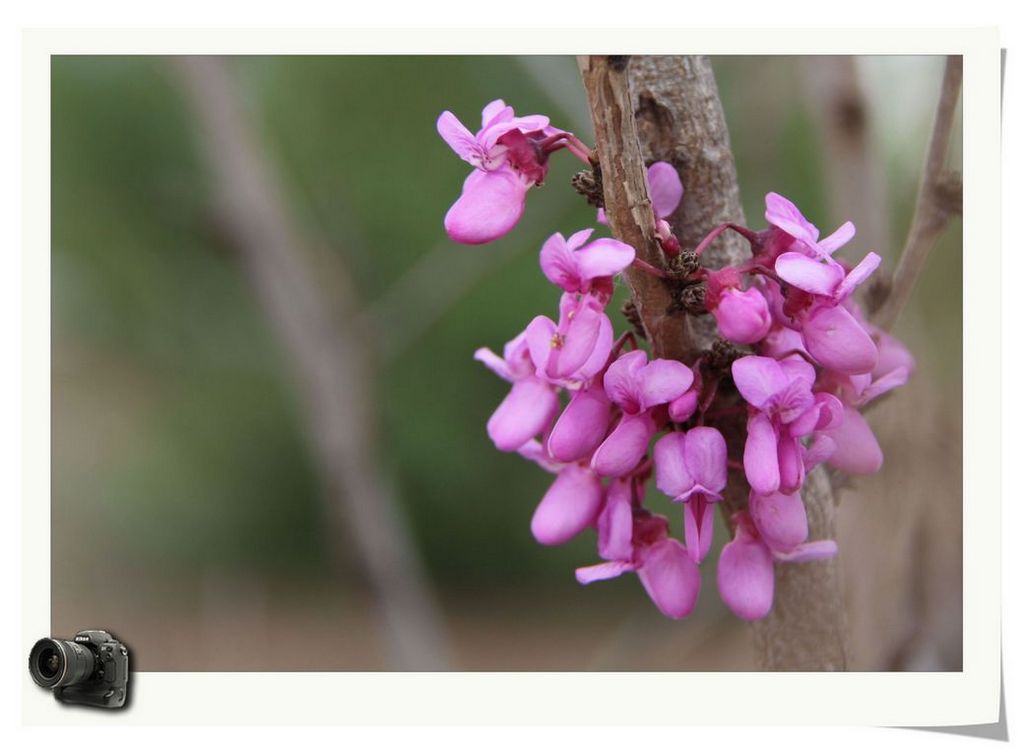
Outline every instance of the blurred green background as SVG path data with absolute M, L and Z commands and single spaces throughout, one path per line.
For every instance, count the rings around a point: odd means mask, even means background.
M 377 669 L 389 664 L 375 624 L 372 595 L 355 560 L 347 571 L 332 570 L 319 483 L 282 351 L 211 212 L 210 181 L 177 80 L 165 59 L 132 57 L 55 57 L 52 62 L 52 621 L 55 636 L 102 624 L 132 646 L 137 670 Z M 506 239 L 485 248 L 459 248 L 445 238 L 441 223 L 468 170 L 435 134 L 435 117 L 448 108 L 474 129 L 482 106 L 500 95 L 520 113 L 539 112 L 593 140 L 573 58 L 439 57 L 259 57 L 230 59 L 229 65 L 299 223 L 324 240 L 355 281 L 369 341 L 380 346 L 376 408 L 382 424 L 381 455 L 441 603 L 455 667 L 471 669 L 744 669 L 752 663 L 746 627 L 726 613 L 715 592 L 713 558 L 706 563 L 703 593 L 695 616 L 679 624 L 661 618 L 632 577 L 583 589 L 573 580 L 573 568 L 596 561 L 592 532 L 556 549 L 538 546 L 529 533 L 530 515 L 551 477 L 518 457 L 495 451 L 483 426 L 507 387 L 471 357 L 481 344 L 497 350 L 537 313 L 555 313 L 558 297 L 537 268 L 537 250 L 548 235 L 593 225 L 593 212 L 566 185 L 577 166 L 568 154 L 556 155 L 546 186 L 531 192 L 524 221 Z M 715 58 L 716 74 L 728 118 L 748 222 L 763 227 L 763 195 L 772 189 L 792 198 L 825 233 L 847 218 L 829 216 L 822 148 L 795 58 Z M 961 243 L 958 219 L 939 245 L 898 331 L 915 350 L 921 371 L 906 391 L 923 401 L 893 397 L 894 413 L 941 412 L 942 436 L 915 434 L 939 472 L 952 527 L 960 518 Z M 888 193 L 891 246 L 879 250 L 890 268 L 906 234 L 941 72 L 941 58 L 903 58 L 859 60 Z M 895 498 L 914 486 L 895 448 L 880 476 L 900 480 Z M 949 668 L 957 656 L 944 648 L 928 667 Z M 866 634 L 904 631 L 879 621 Z M 865 658 L 864 667 L 892 666 L 892 659 Z M 959 626 L 957 607 L 942 612 L 943 621 Z M 950 575 L 937 591 L 959 591 Z M 869 250 L 853 242 L 854 258 Z

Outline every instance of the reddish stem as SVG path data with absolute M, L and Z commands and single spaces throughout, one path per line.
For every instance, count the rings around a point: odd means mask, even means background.
M 632 345 L 632 350 L 637 350 L 638 346 L 636 338 L 633 332 L 630 331 L 625 333 L 616 340 L 610 353 L 609 363 L 616 358 L 624 345 L 628 342 Z
M 749 229 L 734 223 L 723 223 L 712 229 L 698 245 L 693 251 L 696 256 L 700 256 L 707 247 L 723 232 L 728 229 L 731 229 L 743 236 L 750 242 L 753 243 L 757 237 L 755 233 Z
M 663 279 L 667 278 L 668 276 L 666 272 L 654 266 L 639 258 L 635 258 L 631 265 L 656 277 Z

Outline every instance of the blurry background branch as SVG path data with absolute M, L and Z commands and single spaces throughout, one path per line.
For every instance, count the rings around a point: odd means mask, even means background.
M 803 57 L 799 59 L 806 92 L 806 101 L 822 142 L 828 204 L 832 218 L 855 218 L 857 234 L 856 243 L 862 250 L 883 253 L 890 245 L 888 214 L 887 186 L 884 177 L 884 159 L 874 139 L 871 106 L 864 94 L 856 57 L 831 55 Z
M 890 284 L 885 288 L 872 290 L 872 297 L 877 308 L 874 319 L 878 326 L 887 330 L 891 329 L 907 303 L 930 252 L 945 229 L 951 216 L 962 213 L 962 179 L 959 171 L 947 170 L 945 166 L 962 81 L 963 61 L 961 56 L 948 56 L 932 131 L 921 176 L 911 227 Z
M 216 217 L 236 250 L 239 261 L 272 328 L 287 356 L 321 481 L 333 558 L 339 569 L 352 552 L 366 574 L 379 605 L 395 668 L 429 670 L 447 667 L 448 651 L 436 602 L 390 484 L 376 456 L 377 434 L 371 353 L 352 319 L 357 299 L 351 281 L 341 278 L 332 281 L 341 295 L 330 301 L 317 277 L 323 272 L 314 259 L 314 252 L 290 214 L 273 169 L 245 112 L 224 60 L 210 57 L 184 57 L 171 60 L 195 119 L 195 128 L 212 178 Z

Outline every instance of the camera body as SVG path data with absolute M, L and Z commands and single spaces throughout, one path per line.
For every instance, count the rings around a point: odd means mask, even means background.
M 115 709 L 123 706 L 127 700 L 128 648 L 109 633 L 101 630 L 84 630 L 78 632 L 72 641 L 46 638 L 39 640 L 30 652 L 29 667 L 33 680 L 39 685 L 53 690 L 55 698 L 61 702 Z

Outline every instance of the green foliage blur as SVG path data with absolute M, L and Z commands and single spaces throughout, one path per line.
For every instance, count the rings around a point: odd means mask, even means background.
M 54 601 L 90 590 L 100 577 L 123 574 L 142 591 L 187 595 L 210 569 L 295 585 L 331 581 L 318 482 L 283 355 L 210 211 L 209 183 L 188 112 L 166 59 L 132 57 L 55 57 L 52 64 L 52 505 Z M 634 580 L 579 589 L 572 569 L 596 561 L 591 533 L 561 548 L 541 548 L 529 535 L 529 517 L 551 478 L 526 461 L 494 450 L 483 427 L 507 387 L 471 357 L 481 344 L 498 350 L 537 313 L 555 314 L 558 296 L 536 267 L 543 238 L 594 224 L 594 213 L 567 186 L 577 166 L 568 154 L 557 154 L 547 185 L 531 193 L 523 224 L 491 248 L 458 248 L 444 237 L 442 219 L 469 170 L 436 135 L 435 119 L 449 108 L 473 129 L 484 103 L 501 96 L 521 113 L 542 112 L 591 140 L 573 58 L 437 57 L 244 57 L 229 61 L 296 216 L 342 263 L 356 283 L 360 306 L 382 315 L 365 321 L 371 341 L 392 342 L 391 325 L 415 328 L 380 365 L 377 385 L 383 456 L 430 573 L 447 604 L 486 593 L 556 593 L 568 612 L 588 600 L 636 607 L 646 599 Z M 824 230 L 847 218 L 828 218 L 820 146 L 798 92 L 786 92 L 794 60 L 716 60 L 749 222 L 759 228 L 764 192 L 774 189 L 794 199 Z M 930 327 L 909 336 L 912 343 L 955 342 L 956 361 L 940 355 L 923 363 L 941 366 L 953 392 L 958 391 L 960 326 L 958 228 L 927 273 L 926 290 L 913 304 Z M 880 252 L 891 260 L 905 232 L 930 115 L 924 110 L 914 120 L 914 139 L 889 174 L 894 245 Z M 463 258 L 474 271 L 458 296 L 440 308 L 430 285 L 395 300 L 386 294 L 418 261 L 433 253 L 445 262 L 430 271 L 440 287 Z M 709 567 L 703 603 L 717 603 Z M 764 82 L 785 93 L 772 102 Z M 362 582 L 353 565 L 350 588 Z

